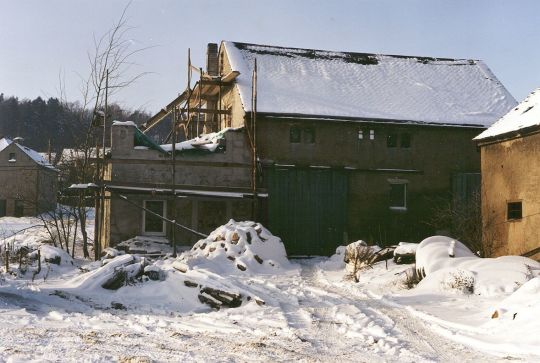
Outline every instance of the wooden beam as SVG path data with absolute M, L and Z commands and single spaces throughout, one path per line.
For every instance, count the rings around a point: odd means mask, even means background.
M 187 100 L 187 90 L 186 90 L 166 106 L 144 123 L 141 125 L 141 129 L 146 132 L 156 125 L 161 121 L 171 112 L 172 112 L 173 108 L 179 105 Z
M 221 110 L 215 109 L 199 108 L 195 108 L 191 110 L 194 112 L 204 114 L 221 114 L 223 115 L 232 113 L 229 111 L 231 110 Z

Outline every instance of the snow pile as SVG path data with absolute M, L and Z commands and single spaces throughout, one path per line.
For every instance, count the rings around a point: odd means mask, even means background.
M 495 258 L 481 258 L 472 253 L 467 247 L 460 242 L 445 236 L 434 236 L 426 239 L 419 244 L 416 253 L 416 269 L 426 277 L 418 285 L 418 289 L 434 291 L 455 291 L 465 293 L 472 293 L 489 296 L 512 292 L 531 279 L 540 275 L 540 263 L 528 258 L 517 256 L 506 256 Z
M 60 248 L 49 245 L 44 244 L 40 246 L 39 250 L 42 262 L 43 263 L 50 263 L 58 265 L 64 265 L 73 266 L 73 260 L 71 256 L 65 251 Z M 33 251 L 31 255 L 32 257 L 37 256 L 37 251 Z
M 497 336 L 501 337 L 501 345 L 507 349 L 512 349 L 515 353 L 522 354 L 528 353 L 533 354 L 540 355 L 540 277 L 536 277 L 527 282 L 511 295 L 495 306 L 497 308 L 486 313 L 491 314 L 491 319 L 482 326 L 489 331 L 491 336 Z
M 416 249 L 417 251 L 418 244 L 416 243 L 399 242 L 399 244 L 398 245 L 394 251 L 394 255 L 405 255 L 412 254 L 412 255 L 416 254 Z
M 520 130 L 526 128 L 540 125 L 540 88 L 532 92 L 526 99 L 496 122 L 490 127 L 475 138 L 475 140 L 480 140 L 489 138 Z
M 275 274 L 290 269 L 291 265 L 287 257 L 286 251 L 281 239 L 273 235 L 265 228 L 261 224 L 249 221 L 243 222 L 237 222 L 231 220 L 226 224 L 219 227 L 206 238 L 197 242 L 190 251 L 184 252 L 179 258 L 177 266 L 185 265 L 186 269 L 205 269 L 220 274 L 235 274 L 244 272 L 260 274 Z
M 169 241 L 165 238 L 161 237 L 137 236 L 122 242 L 116 245 L 116 248 L 130 254 L 158 255 L 164 255 L 172 252 L 172 248 Z
M 125 254 L 114 249 L 107 249 L 102 261 L 87 265 L 92 270 L 56 286 L 55 289 L 93 303 L 101 307 L 143 308 L 160 309 L 185 313 L 208 311 L 209 308 L 238 307 L 245 303 L 254 302 L 258 305 L 264 305 L 268 296 L 263 292 L 264 299 L 259 297 L 259 291 L 254 291 L 250 286 L 249 279 L 256 275 L 275 275 L 296 271 L 286 257 L 285 249 L 280 239 L 274 236 L 259 223 L 251 222 L 236 222 L 232 220 L 218 228 L 206 238 L 197 242 L 192 249 L 183 253 L 177 258 L 165 257 L 153 261 L 137 255 Z
M 135 278 L 141 276 L 146 264 L 145 259 L 128 254 L 124 254 L 110 259 L 103 260 L 104 266 L 76 277 L 75 277 L 62 286 L 69 289 L 76 289 L 83 290 L 87 293 L 95 292 L 101 288 L 112 290 L 116 290 Z

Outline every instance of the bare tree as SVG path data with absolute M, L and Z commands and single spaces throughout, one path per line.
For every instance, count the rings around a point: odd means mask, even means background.
M 89 74 L 85 77 L 81 76 L 81 104 L 70 104 L 66 101 L 63 83 L 60 84 L 62 96 L 65 105 L 76 108 L 77 119 L 74 120 L 76 127 L 84 127 L 86 131 L 81 139 L 76 140 L 75 152 L 77 159 L 74 163 L 74 181 L 79 184 L 87 184 L 92 182 L 102 184 L 105 172 L 103 163 L 98 162 L 101 156 L 104 160 L 105 150 L 105 138 L 108 113 L 107 106 L 108 98 L 132 84 L 147 73 L 143 72 L 133 74 L 130 70 L 135 64 L 132 60 L 136 54 L 148 48 L 132 49 L 132 43 L 127 34 L 133 29 L 128 25 L 127 14 L 130 3 L 123 10 L 118 20 L 112 27 L 100 37 L 94 36 L 94 45 L 92 50 L 88 52 Z M 88 201 L 96 198 L 96 192 L 81 188 L 76 205 L 76 209 L 83 239 L 83 253 L 85 258 L 89 258 L 87 224 Z M 98 228 L 102 217 L 99 200 L 97 198 L 96 223 Z M 100 241 L 95 240 L 94 245 L 94 259 L 99 259 Z M 99 125 L 101 120 L 104 125 Z M 94 126 L 104 126 L 98 128 Z

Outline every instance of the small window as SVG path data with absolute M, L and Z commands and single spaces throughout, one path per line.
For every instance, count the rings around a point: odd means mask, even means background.
M 143 206 L 147 209 L 144 210 L 143 219 L 144 233 L 148 235 L 165 235 L 165 221 L 158 216 L 165 217 L 165 201 L 151 200 L 153 201 L 145 201 Z
M 14 153 L 9 153 L 9 157 L 8 161 L 11 162 L 16 162 L 16 154 Z
M 303 130 L 303 134 L 304 142 L 307 143 L 315 143 L 315 129 L 312 127 L 308 127 Z
M 374 140 L 375 138 L 375 130 L 371 129 L 373 130 L 370 130 L 370 140 Z
M 364 135 L 363 130 L 358 130 L 358 140 L 362 140 L 364 139 Z
M 397 134 L 388 134 L 387 137 L 387 147 L 392 148 L 393 148 L 397 147 L 398 137 L 397 139 Z
M 300 143 L 301 141 L 301 132 L 300 128 L 292 126 L 290 129 L 290 143 Z
M 520 201 L 518 202 L 508 202 L 507 205 L 507 219 L 510 220 L 517 220 L 522 219 L 522 202 Z
M 408 133 L 402 133 L 401 136 L 401 140 L 400 147 L 403 148 L 410 148 L 411 146 L 411 135 Z
M 406 210 L 407 206 L 407 183 L 390 183 L 390 209 L 397 210 Z

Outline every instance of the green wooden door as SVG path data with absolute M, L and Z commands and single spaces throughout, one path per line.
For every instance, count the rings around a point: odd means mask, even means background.
M 269 227 L 272 233 L 281 237 L 284 242 L 289 255 L 329 255 L 333 253 L 336 247 L 343 243 L 344 233 L 346 229 L 347 205 L 347 177 L 344 171 L 339 171 L 328 169 L 287 169 L 273 168 L 268 170 L 269 212 Z

